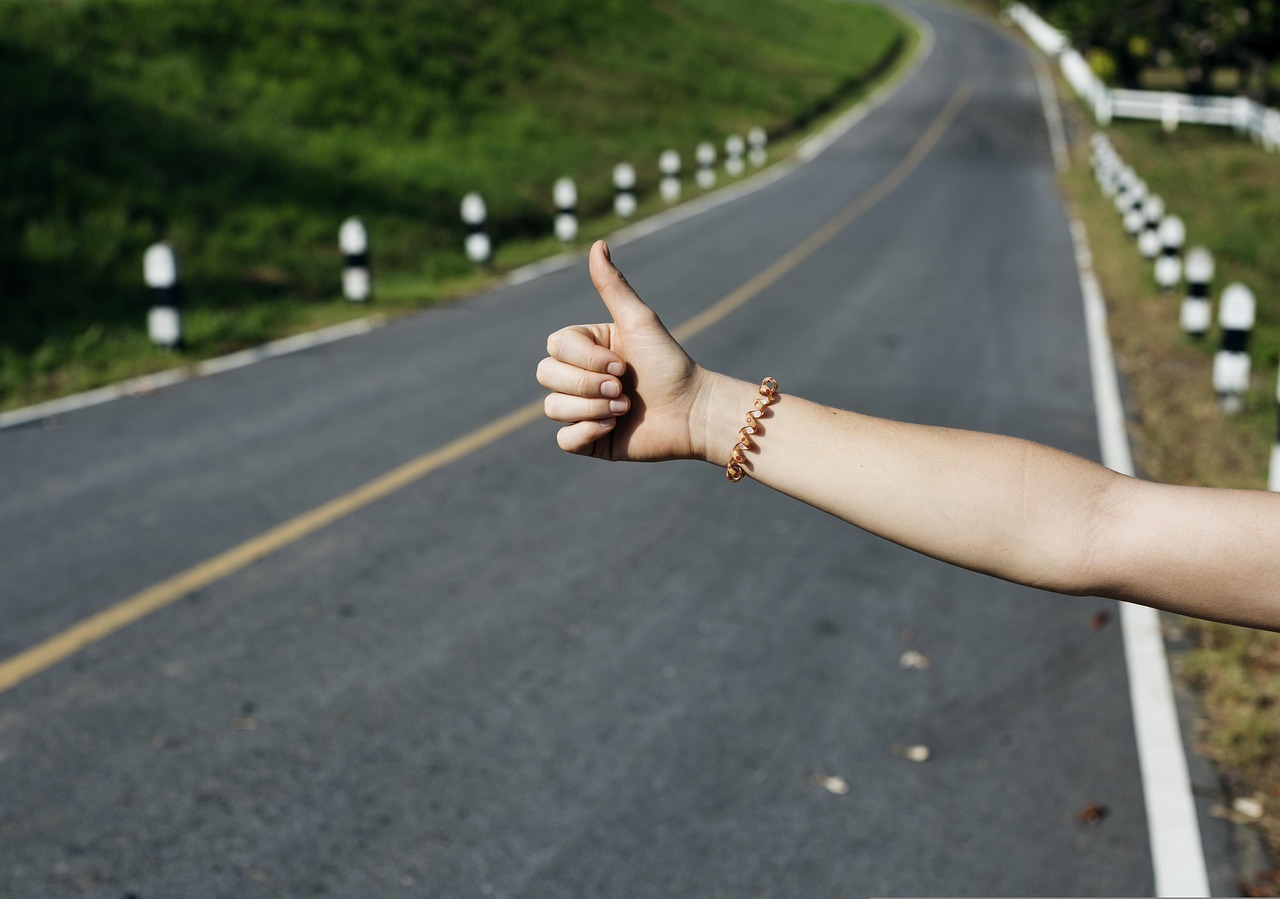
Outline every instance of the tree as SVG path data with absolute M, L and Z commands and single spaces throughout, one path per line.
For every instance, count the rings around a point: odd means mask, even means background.
M 1101 51 L 1114 62 L 1116 79 L 1124 86 L 1137 86 L 1142 69 L 1154 65 L 1174 65 L 1183 71 L 1189 91 L 1209 92 L 1212 72 L 1219 67 L 1235 67 L 1248 76 L 1245 80 L 1255 94 L 1267 91 L 1267 61 L 1276 59 L 1280 46 L 1280 0 L 1143 0 L 1119 5 L 1103 0 L 1038 0 L 1033 4 L 1044 18 L 1067 33 L 1075 46 L 1087 55 Z

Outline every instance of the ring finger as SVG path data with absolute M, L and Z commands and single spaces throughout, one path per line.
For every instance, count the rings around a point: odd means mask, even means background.
M 549 394 L 544 403 L 545 414 L 551 420 L 569 423 L 588 420 L 600 420 L 612 418 L 623 414 L 629 410 L 629 401 L 624 397 L 612 399 L 604 398 L 589 398 L 559 393 Z

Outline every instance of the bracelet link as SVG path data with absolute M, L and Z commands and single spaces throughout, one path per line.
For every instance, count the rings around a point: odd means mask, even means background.
M 759 390 L 760 398 L 754 402 L 754 408 L 747 412 L 745 426 L 741 428 L 738 434 L 739 439 L 732 450 L 729 462 L 726 467 L 726 475 L 729 482 L 737 483 L 747 475 L 744 466 L 746 459 L 745 453 L 756 445 L 761 419 L 766 408 L 776 400 L 779 385 L 776 378 L 766 377 L 761 383 Z

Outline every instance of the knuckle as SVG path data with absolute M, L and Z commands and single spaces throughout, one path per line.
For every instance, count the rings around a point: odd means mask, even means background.
M 548 336 L 547 343 L 547 352 L 550 357 L 558 358 L 563 345 L 564 338 L 562 330 L 554 332 Z
M 575 393 L 580 396 L 585 397 L 591 397 L 597 395 L 598 391 L 595 378 L 590 373 L 583 371 L 578 375 Z

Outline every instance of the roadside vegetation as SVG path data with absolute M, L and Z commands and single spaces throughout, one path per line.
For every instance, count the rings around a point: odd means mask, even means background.
M 1216 303 L 1225 285 L 1239 280 L 1256 294 L 1258 319 L 1251 344 L 1252 388 L 1244 412 L 1230 417 L 1219 409 L 1211 384 L 1212 356 L 1221 342 L 1217 326 L 1200 342 L 1183 335 L 1178 322 L 1183 289 L 1164 295 L 1155 286 L 1152 263 L 1142 260 L 1113 207 L 1093 182 L 1086 137 L 1097 128 L 1077 106 L 1072 170 L 1063 179 L 1068 198 L 1088 230 L 1095 268 L 1107 300 L 1111 336 L 1124 381 L 1136 464 L 1143 476 L 1170 483 L 1266 490 L 1271 448 L 1277 429 L 1276 384 L 1280 344 L 1280 256 L 1275 247 L 1280 228 L 1280 158 L 1228 129 L 1184 126 L 1167 135 L 1157 123 L 1115 122 L 1105 130 L 1120 154 L 1186 224 L 1188 245 L 1203 245 L 1213 253 L 1217 268 L 1210 292 Z M 1175 628 L 1186 634 L 1192 648 L 1174 655 L 1174 667 L 1198 695 L 1201 718 L 1196 724 L 1197 751 L 1215 762 L 1231 797 L 1255 801 L 1263 814 L 1258 820 L 1273 859 L 1280 859 L 1280 635 L 1185 619 Z M 1280 880 L 1272 878 L 1245 886 L 1248 895 L 1277 895 Z M 1253 816 L 1224 808 L 1218 813 L 1254 824 Z
M 547 235 L 554 212 L 550 186 L 563 175 L 578 181 L 584 240 L 619 223 L 612 216 L 611 169 L 622 160 L 636 165 L 641 201 L 656 194 L 658 153 L 671 146 L 683 155 L 686 197 L 691 195 L 695 144 L 763 126 L 777 144 L 858 95 L 900 55 L 909 29 L 880 7 L 827 0 L 667 0 L 649 5 L 621 0 L 485 0 L 464 4 L 443 0 L 292 0 L 267 4 L 252 0 L 0 1 L 0 132 L 0 409 L 235 349 L 368 312 L 340 299 L 337 230 L 343 218 L 358 214 L 369 228 L 377 310 L 413 308 L 469 292 L 498 272 L 559 248 Z M 145 332 L 144 248 L 161 239 L 173 243 L 180 263 L 186 347 L 178 356 L 151 348 Z M 459 200 L 473 189 L 485 196 L 496 253 L 490 270 L 477 273 L 463 256 Z

